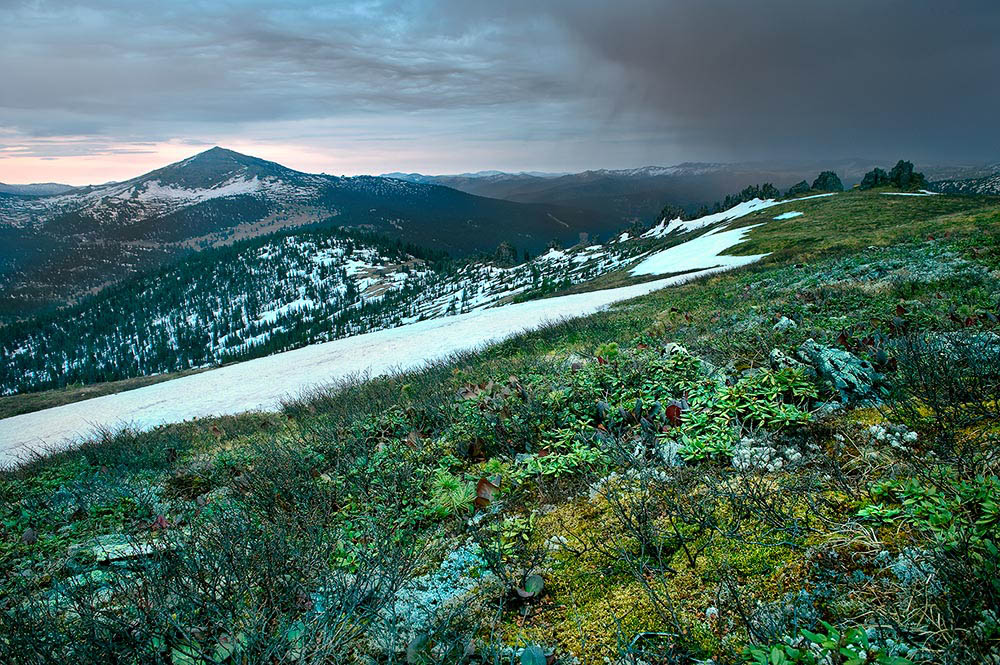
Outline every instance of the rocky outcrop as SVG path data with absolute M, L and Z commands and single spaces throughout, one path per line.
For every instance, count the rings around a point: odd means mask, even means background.
M 882 383 L 883 377 L 877 372 L 872 364 L 846 351 L 819 344 L 810 338 L 800 345 L 797 354 L 798 358 L 813 367 L 819 379 L 827 383 L 838 396 L 840 401 L 845 405 L 873 398 L 876 388 Z

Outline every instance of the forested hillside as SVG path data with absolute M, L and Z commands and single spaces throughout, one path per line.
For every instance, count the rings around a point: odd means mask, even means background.
M 171 267 L 114 286 L 76 306 L 0 328 L 0 394 L 142 376 L 252 358 L 313 343 L 377 330 L 429 318 L 458 314 L 528 294 L 538 296 L 585 281 L 621 267 L 628 258 L 663 242 L 621 242 L 548 252 L 526 263 L 510 247 L 501 259 L 450 260 L 437 253 L 372 234 L 328 229 L 265 237 L 205 251 Z

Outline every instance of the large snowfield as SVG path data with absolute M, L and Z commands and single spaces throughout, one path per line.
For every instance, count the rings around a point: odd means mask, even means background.
M 458 352 L 472 350 L 539 326 L 589 314 L 621 301 L 722 270 L 718 267 L 626 287 L 537 300 L 421 322 L 328 342 L 224 367 L 117 394 L 92 399 L 0 420 L 0 467 L 16 465 L 32 453 L 58 450 L 93 435 L 97 428 L 131 426 L 142 430 L 188 419 L 278 408 L 283 399 L 360 375 L 374 376 L 420 367 Z

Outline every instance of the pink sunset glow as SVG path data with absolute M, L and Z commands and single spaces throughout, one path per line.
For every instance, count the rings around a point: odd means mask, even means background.
M 375 166 L 376 162 L 386 159 L 389 155 L 365 154 L 363 161 L 356 158 L 341 158 L 295 145 L 250 143 L 243 141 L 200 142 L 168 142 L 140 145 L 125 144 L 108 146 L 85 154 L 42 156 L 27 147 L 0 149 L 0 182 L 11 183 L 56 182 L 79 186 L 126 180 L 191 156 L 216 144 L 278 163 L 300 171 L 352 175 L 366 171 L 364 165 Z M 72 146 L 75 139 L 66 136 L 64 145 Z M 46 142 L 50 146 L 60 139 Z

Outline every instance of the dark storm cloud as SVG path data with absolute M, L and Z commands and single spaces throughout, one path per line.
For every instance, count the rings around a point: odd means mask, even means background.
M 637 107 L 660 114 L 657 126 L 668 132 L 675 128 L 696 146 L 720 142 L 739 155 L 780 154 L 888 154 L 905 149 L 927 154 L 999 156 L 1000 134 L 995 123 L 1000 111 L 1000 3 L 992 0 L 943 3 L 920 0 L 815 2 L 792 0 L 757 2 L 708 0 L 700 2 L 647 2 L 626 14 L 602 5 L 567 10 L 565 21 L 581 44 L 599 60 L 616 64 L 620 73 L 620 93 L 634 99 Z
M 312 141 L 325 132 L 352 132 L 357 141 L 381 137 L 426 142 L 427 153 L 454 142 L 522 146 L 525 167 L 544 163 L 542 156 L 559 149 L 585 168 L 608 160 L 633 164 L 682 160 L 905 155 L 927 159 L 988 159 L 1000 157 L 1000 79 L 1000 4 L 996 0 L 832 2 L 718 0 L 586 2 L 582 0 L 486 3 L 450 1 L 269 2 L 38 2 L 0 2 L 0 60 L 4 74 L 0 89 L 0 137 L 7 146 L 21 140 L 37 154 L 60 154 L 99 145 L 207 138 L 241 131 L 267 134 L 267 140 Z M 43 137 L 89 137 L 68 147 Z

